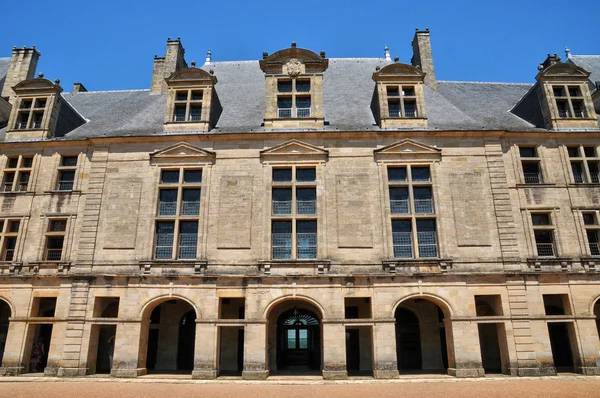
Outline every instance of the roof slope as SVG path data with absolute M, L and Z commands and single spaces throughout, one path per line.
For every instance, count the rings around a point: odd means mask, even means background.
M 594 82 L 600 81 L 600 55 L 571 55 L 567 60 L 571 62 L 591 73 L 590 80 Z
M 7 72 L 9 67 L 10 61 L 11 58 L 0 58 L 0 92 L 2 91 Z

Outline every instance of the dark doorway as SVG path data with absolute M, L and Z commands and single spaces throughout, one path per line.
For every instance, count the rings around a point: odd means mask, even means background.
M 279 316 L 277 324 L 277 359 L 278 369 L 294 373 L 303 373 L 313 370 L 320 370 L 320 363 L 321 359 L 320 348 L 320 323 L 318 319 L 312 312 L 302 309 L 294 309 L 283 313 Z
M 241 376 L 243 368 L 244 335 L 244 329 L 239 327 L 219 327 L 219 376 Z
M 554 364 L 558 372 L 574 372 L 574 367 L 573 358 L 568 328 L 568 324 L 564 322 L 553 322 L 548 324 L 548 329 L 550 341 Z
M 53 325 L 51 324 L 40 324 L 35 326 L 34 333 L 32 341 L 32 345 L 30 353 L 29 366 L 29 372 L 33 373 L 44 372 L 44 370 L 47 365 L 48 357 L 48 353 L 50 345 Z
M 360 373 L 360 346 L 359 329 L 346 329 L 346 363 L 348 375 L 356 375 Z
M 595 303 L 594 308 L 594 312 L 597 330 L 599 337 L 600 335 L 600 300 L 599 300 Z
M 9 325 L 9 319 L 11 315 L 11 311 L 9 305 L 1 299 L 0 302 L 0 366 L 2 363 L 6 342 Z
M 148 347 L 146 364 L 146 368 L 150 370 L 154 370 L 156 366 L 157 357 L 158 349 L 159 333 L 159 329 L 152 328 L 149 330 Z
M 192 370 L 194 363 L 195 337 L 195 324 L 196 316 L 195 311 L 191 310 L 184 315 L 181 319 L 179 329 L 178 349 L 177 358 L 177 370 Z
M 112 367 L 115 343 L 116 329 L 116 325 L 103 325 L 99 326 L 98 337 L 98 347 L 96 359 L 96 373 L 110 373 Z
M 399 370 L 416 370 L 422 368 L 421 355 L 421 344 L 419 320 L 413 312 L 403 308 L 399 308 L 396 312 L 396 345 Z
M 497 328 L 497 324 L 493 323 L 483 323 L 478 325 L 479 337 L 482 363 L 485 373 L 502 373 L 502 365 L 500 347 Z

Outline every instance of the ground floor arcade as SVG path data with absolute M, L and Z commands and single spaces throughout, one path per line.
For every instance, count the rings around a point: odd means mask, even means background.
M 203 379 L 237 375 L 246 379 L 263 379 L 273 375 L 320 375 L 330 380 L 362 375 L 392 379 L 399 374 L 446 373 L 459 377 L 475 377 L 496 373 L 518 376 L 550 375 L 565 371 L 598 375 L 600 308 L 600 286 L 577 278 L 557 285 L 556 279 L 524 278 L 479 280 L 475 282 L 437 279 L 364 278 L 322 279 L 284 278 L 218 281 L 158 280 L 151 284 L 85 279 L 33 287 L 0 288 L 0 374 L 42 373 L 67 377 L 103 373 L 118 377 L 135 377 L 149 373 L 177 373 Z

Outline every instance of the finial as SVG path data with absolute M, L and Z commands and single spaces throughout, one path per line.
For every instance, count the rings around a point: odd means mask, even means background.
M 205 60 L 205 64 L 207 65 L 211 63 L 212 59 L 212 53 L 210 49 L 208 49 L 206 58 Z
M 54 79 L 56 80 L 54 81 L 56 85 L 59 85 L 60 83 L 60 79 L 56 78 L 58 79 Z
M 210 69 L 209 72 L 211 75 L 214 75 L 214 70 L 212 69 Z
M 391 57 L 389 49 L 387 45 L 385 45 L 384 50 L 385 60 L 387 61 L 391 61 Z
M 296 48 L 296 42 L 292 42 L 291 45 L 292 48 Z
M 544 69 L 543 64 L 544 63 L 540 63 L 538 67 L 537 66 L 538 71 L 542 71 Z
M 379 71 L 381 69 L 380 66 L 376 66 L 375 70 L 376 68 L 376 71 Z
M 44 77 L 44 74 L 40 72 L 38 75 L 38 79 L 39 77 L 40 79 Z
M 321 58 L 326 58 L 326 52 L 324 51 L 320 51 L 320 54 Z
M 266 59 L 268 56 L 268 52 L 263 52 L 262 55 L 263 59 Z
M 196 62 L 195 61 L 191 61 L 191 65 L 193 69 L 194 68 L 196 67 Z
M 566 47 L 565 50 L 565 54 L 568 60 L 569 59 L 571 58 L 571 53 L 568 47 Z
M 394 58 L 394 62 L 397 62 L 395 63 L 399 62 L 399 57 L 397 56 L 395 57 Z

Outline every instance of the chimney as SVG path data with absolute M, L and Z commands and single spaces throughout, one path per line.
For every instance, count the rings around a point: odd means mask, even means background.
M 538 68 L 539 71 L 542 71 L 549 67 L 553 65 L 561 62 L 561 57 L 559 56 L 555 53 L 554 55 L 548 54 L 546 59 L 543 63 L 542 62 Z
M 72 92 L 75 93 L 87 92 L 88 90 L 84 87 L 82 83 L 78 82 L 77 82 L 75 83 L 74 83 Z
M 167 91 L 167 87 L 164 79 L 168 77 L 173 73 L 188 66 L 184 58 L 184 53 L 185 51 L 181 44 L 180 37 L 172 41 L 169 37 L 167 41 L 166 56 L 164 57 L 157 57 L 155 54 L 154 62 L 154 66 L 150 92 L 161 92 L 163 93 Z
M 425 84 L 437 91 L 437 85 L 432 55 L 429 27 L 424 31 L 417 28 L 412 42 L 413 52 L 413 56 L 411 60 L 412 65 L 420 68 L 422 72 L 426 73 L 424 80 Z
M 12 87 L 22 81 L 33 78 L 35 73 L 40 54 L 34 47 L 29 48 L 25 47 L 18 49 L 14 46 L 12 50 L 12 55 L 6 76 L 1 96 L 4 97 L 8 97 L 11 104 L 14 97 L 14 93 Z

